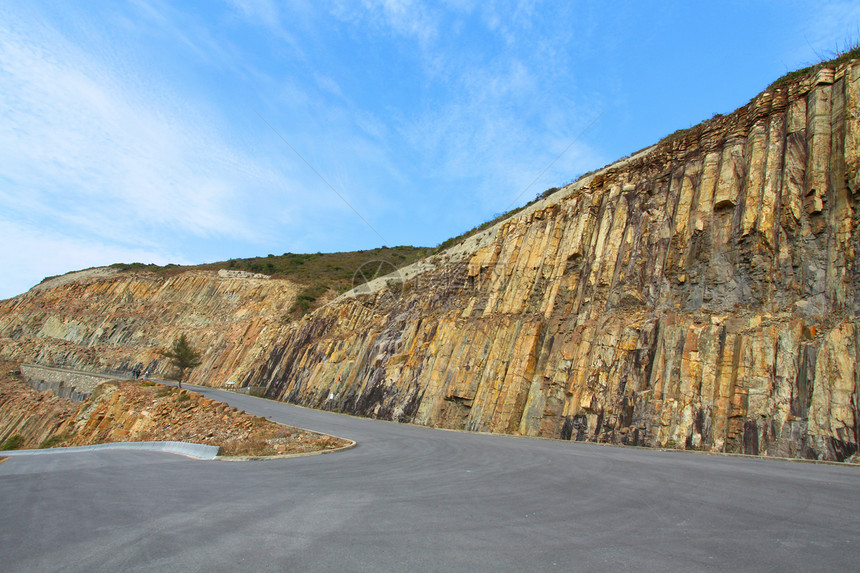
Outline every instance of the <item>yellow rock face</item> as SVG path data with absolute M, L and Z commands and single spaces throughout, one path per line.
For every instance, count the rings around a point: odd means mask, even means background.
M 382 291 L 360 299 L 343 297 L 286 331 L 253 376 L 274 397 L 308 405 L 435 426 L 618 443 L 843 460 L 857 449 L 857 263 L 857 135 L 858 69 L 852 66 L 764 93 L 730 116 L 714 120 L 578 182 L 486 232 L 481 238 L 441 255 L 436 266 L 407 282 L 403 294 Z
M 378 281 L 371 294 L 342 296 L 296 323 L 277 320 L 296 293 L 288 284 L 190 275 L 158 280 L 105 278 L 88 284 L 73 283 L 6 301 L 0 312 L 0 336 L 6 337 L 9 357 L 117 368 L 120 353 L 148 365 L 155 347 L 191 328 L 193 342 L 207 346 L 204 363 L 191 381 L 221 386 L 228 380 L 265 387 L 268 396 L 310 406 L 441 427 L 639 445 L 841 460 L 857 452 L 858 424 L 860 272 L 855 256 L 860 240 L 857 200 L 860 193 L 860 66 L 857 62 L 763 93 L 735 113 L 709 121 L 583 179 L 452 248 L 400 272 L 406 281 Z
M 180 334 L 185 334 L 193 345 L 203 353 L 203 364 L 193 372 L 189 381 L 223 386 L 234 375 L 261 356 L 286 315 L 300 287 L 287 281 L 225 278 L 213 273 L 197 271 L 166 277 L 143 273 L 100 274 L 62 283 L 53 288 L 36 288 L 27 293 L 0 303 L 0 358 L 83 369 L 127 373 L 138 365 L 150 376 L 167 376 L 169 367 L 159 355 L 159 349 L 169 347 Z

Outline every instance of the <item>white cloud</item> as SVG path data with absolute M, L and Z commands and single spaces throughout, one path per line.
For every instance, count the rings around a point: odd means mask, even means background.
M 310 172 L 291 177 L 297 166 L 282 162 L 283 152 L 277 140 L 253 139 L 266 129 L 250 108 L 238 111 L 247 115 L 242 132 L 231 126 L 211 100 L 202 99 L 138 62 L 133 50 L 127 54 L 104 38 L 70 37 L 48 22 L 0 8 L 0 210 L 6 222 L 0 230 L 5 251 L 15 250 L 31 254 L 11 261 L 21 269 L 6 273 L 6 281 L 19 287 L 47 275 L 74 269 L 79 264 L 95 265 L 138 258 L 144 262 L 167 262 L 163 253 L 184 253 L 171 261 L 219 259 L 211 245 L 227 240 L 245 245 L 260 245 L 260 250 L 279 242 L 285 223 L 300 220 L 294 231 L 309 223 L 294 215 L 300 209 L 331 209 L 329 198 L 307 193 Z M 20 236 L 30 237 L 45 250 L 9 247 L 22 244 Z M 82 255 L 53 257 L 53 252 L 72 252 L 76 245 Z M 36 228 L 50 229 L 50 235 L 37 235 Z M 64 262 L 73 266 L 46 269 Z
M 849 43 L 860 43 L 860 4 L 853 0 L 836 0 L 838 1 L 822 2 L 812 7 L 808 27 L 806 31 L 806 40 L 823 60 L 832 57 L 834 53 L 847 48 Z
M 451 76 L 451 96 L 441 106 L 429 106 L 416 116 L 402 119 L 402 134 L 428 167 L 448 182 L 468 188 L 481 203 L 502 210 L 518 197 L 520 202 L 528 201 L 544 189 L 569 181 L 573 175 L 590 169 L 601 159 L 583 142 L 574 142 L 588 123 L 598 115 L 600 106 L 586 101 L 577 101 L 557 90 L 545 92 L 535 62 L 502 56 L 485 63 L 463 63 Z M 525 189 L 563 151 L 562 157 L 531 188 Z M 570 109 L 578 109 L 578 114 L 571 114 Z
M 250 20 L 258 21 L 267 26 L 274 28 L 278 26 L 280 22 L 280 12 L 277 3 L 271 0 L 230 0 L 230 2 L 242 15 Z
M 440 14 L 425 3 L 413 0 L 363 0 L 361 4 L 348 0 L 332 0 L 329 4 L 331 14 L 342 21 L 358 25 L 366 24 L 377 30 L 386 30 L 394 35 L 418 41 L 420 45 L 425 47 L 437 39 L 441 22 Z
M 400 34 L 409 37 L 413 37 L 422 42 L 427 42 L 436 38 L 438 31 L 438 22 L 436 17 L 429 12 L 426 6 L 419 2 L 411 0 L 365 0 L 365 6 L 372 9 L 377 8 L 381 9 L 389 26 Z
M 115 11 L 94 17 L 77 15 L 93 27 L 85 35 L 58 20 L 39 20 L 0 11 L 0 150 L 7 162 L 0 173 L 0 210 L 23 225 L 52 229 L 52 237 L 87 238 L 82 251 L 93 254 L 114 248 L 120 261 L 132 253 L 154 256 L 175 249 L 200 263 L 200 243 L 260 244 L 263 251 L 360 248 L 354 240 L 378 239 L 254 114 L 258 111 L 384 236 L 406 244 L 440 231 L 439 219 L 455 216 L 438 205 L 458 203 L 458 219 L 476 219 L 485 210 L 502 210 L 592 118 L 587 106 L 565 90 L 547 89 L 546 79 L 565 75 L 558 60 L 542 61 L 527 30 L 529 4 L 500 24 L 499 32 L 488 31 L 481 4 L 451 9 L 416 2 L 392 1 L 328 4 L 331 11 L 250 1 L 233 1 L 233 8 L 207 15 L 181 12 L 177 6 L 157 1 Z M 364 83 L 338 61 L 343 51 L 368 43 L 397 48 L 382 65 L 403 66 L 404 87 Z M 592 166 L 592 151 L 578 143 L 521 200 Z M 478 27 L 462 31 L 467 42 L 470 35 L 497 37 L 488 44 L 462 46 L 454 39 L 456 26 Z M 230 252 L 207 250 L 207 260 L 259 254 Z M 366 68 L 372 78 L 385 77 L 372 58 Z M 219 44 L 212 22 L 230 29 Z M 242 85 L 214 87 L 215 77 Z M 151 45 L 161 53 L 149 58 L 140 51 Z M 125 34 L 138 39 L 132 46 L 118 40 Z M 540 41 L 553 46 L 551 34 Z
M 26 291 L 46 277 L 116 262 L 144 261 L 165 264 L 169 262 L 181 264 L 185 262 L 180 255 L 138 248 L 126 248 L 90 239 L 75 239 L 63 234 L 54 233 L 32 226 L 15 222 L 0 220 L 0 235 L 3 239 L 3 247 L 0 251 L 0 267 L 3 271 L 0 280 L 0 299 L 6 299 Z
M 234 148 L 198 114 L 192 101 L 180 99 L 159 81 L 141 70 L 118 70 L 75 45 L 46 24 L 32 24 L 28 30 L 0 22 L 0 118 L 4 126 L 0 139 L 5 184 L 0 199 L 8 210 L 32 217 L 41 217 L 123 244 L 157 243 L 160 239 L 150 233 L 161 224 L 176 231 L 202 237 L 217 235 L 257 241 L 262 230 L 236 212 L 235 205 L 246 190 L 280 182 L 282 175 Z
M 788 31 L 781 40 L 783 53 L 781 63 L 785 72 L 816 64 L 820 61 L 832 58 L 835 53 L 848 47 L 852 43 L 860 43 L 860 5 L 854 0 L 836 0 L 811 3 L 799 3 L 796 7 L 799 13 L 796 29 Z

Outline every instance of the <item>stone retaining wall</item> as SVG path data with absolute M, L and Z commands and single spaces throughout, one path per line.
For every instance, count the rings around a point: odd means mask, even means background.
M 80 392 L 73 386 L 68 386 L 63 382 L 50 382 L 28 378 L 27 381 L 28 385 L 35 390 L 41 392 L 50 391 L 59 397 L 74 402 L 81 402 L 86 400 L 92 395 L 91 392 Z
M 98 385 L 108 380 L 118 378 L 118 376 L 109 376 L 92 373 L 73 372 L 58 368 L 28 364 L 22 364 L 20 367 L 21 373 L 31 387 L 39 391 L 51 390 L 59 397 L 74 401 L 82 401 L 89 397 Z

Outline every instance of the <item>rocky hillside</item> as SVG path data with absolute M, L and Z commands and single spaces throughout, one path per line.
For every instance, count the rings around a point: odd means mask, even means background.
M 224 385 L 234 373 L 242 371 L 264 354 L 280 326 L 290 320 L 290 309 L 304 286 L 287 280 L 271 280 L 263 276 L 240 272 L 190 271 L 167 276 L 145 271 L 120 273 L 114 269 L 106 268 L 74 273 L 45 282 L 24 294 L 0 303 L 0 359 L 99 371 L 129 372 L 138 364 L 146 375 L 165 377 L 172 373 L 158 351 L 168 347 L 182 333 L 203 353 L 203 364 L 194 372 L 190 382 L 205 382 L 211 385 Z
M 858 440 L 858 267 L 855 256 L 860 238 L 856 201 L 860 186 L 860 63 L 823 67 L 764 93 L 731 115 L 716 118 L 585 178 L 450 250 L 403 271 L 404 283 L 377 281 L 374 296 L 340 298 L 288 330 L 244 381 L 267 386 L 269 396 L 309 405 L 436 426 L 581 440 L 840 460 L 856 451 Z
M 261 385 L 271 397 L 311 406 L 435 426 L 625 444 L 841 460 L 857 452 L 860 370 L 857 324 L 860 233 L 856 201 L 860 187 L 860 61 L 823 65 L 777 84 L 734 113 L 715 118 L 582 179 L 448 249 L 340 297 L 297 322 L 276 319 L 295 294 L 286 283 L 227 279 L 199 272 L 168 279 L 124 276 L 75 280 L 10 299 L 0 309 L 1 354 L 27 359 L 116 368 L 122 355 L 151 365 L 151 346 L 184 331 L 206 349 L 205 364 L 194 373 L 195 383 Z
M 220 455 L 267 455 L 314 452 L 339 448 L 349 445 L 347 440 L 278 424 L 206 398 L 199 394 L 147 381 L 108 381 L 100 384 L 89 398 L 82 402 L 74 402 L 60 398 L 50 391 L 36 392 L 18 374 L 17 365 L 0 361 L 0 444 L 12 443 L 18 448 L 73 446 L 115 442 L 150 441 L 181 441 L 221 446 Z

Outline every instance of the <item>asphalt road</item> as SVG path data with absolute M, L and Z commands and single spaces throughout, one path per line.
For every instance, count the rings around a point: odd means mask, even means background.
M 74 571 L 605 571 L 857 571 L 860 563 L 860 468 L 690 454 L 440 431 L 324 413 L 210 389 L 198 389 L 209 396 L 273 420 L 358 440 L 358 447 L 334 454 L 253 462 L 196 461 L 169 453 L 118 451 L 14 457 L 0 464 L 0 570 L 5 572 Z

